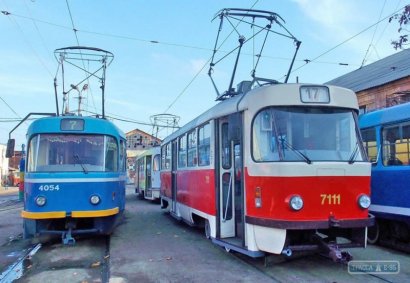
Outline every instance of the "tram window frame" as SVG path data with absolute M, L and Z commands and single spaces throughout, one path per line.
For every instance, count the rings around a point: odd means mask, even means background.
M 104 163 L 105 168 L 105 172 L 117 172 L 119 168 L 118 163 L 118 159 L 119 155 L 118 152 L 118 148 L 119 146 L 117 141 L 114 137 L 106 135 L 104 136 L 105 142 L 104 141 L 106 153 L 105 151 L 105 158 L 106 156 Z M 112 158 L 113 159 L 112 161 L 113 167 L 108 167 L 109 162 L 108 158 Z M 109 145 L 109 143 L 116 146 L 111 151 L 108 145 Z M 109 156 L 111 152 L 115 153 L 111 156 Z
M 161 147 L 161 170 L 165 170 L 170 171 L 171 169 L 171 163 L 170 149 L 171 143 L 168 143 Z
M 126 145 L 125 141 L 121 139 L 120 142 L 120 166 L 119 168 L 121 172 L 126 171 Z
M 184 135 L 179 138 L 178 141 L 178 168 L 183 168 L 187 167 L 187 137 L 185 133 Z
M 371 163 L 376 164 L 378 161 L 378 155 L 379 147 L 377 143 L 377 129 L 374 127 L 371 128 L 361 129 L 361 134 L 364 148 L 369 159 Z
M 381 131 L 382 145 L 382 158 L 384 166 L 409 166 L 410 156 L 410 122 L 403 122 L 394 124 L 388 126 L 382 127 Z
M 209 166 L 210 164 L 210 149 L 211 131 L 210 122 L 198 127 L 198 166 Z
M 156 154 L 155 156 L 154 154 L 153 161 L 153 165 L 152 167 L 153 171 L 159 171 L 160 169 L 160 154 Z
M 197 129 L 194 129 L 187 134 L 187 167 L 196 167 L 198 162 L 198 158 L 197 141 Z
M 225 169 L 229 169 L 232 167 L 231 152 L 231 144 L 229 138 L 229 125 L 227 122 L 223 122 L 221 126 L 221 142 L 222 146 L 221 151 L 221 160 L 222 168 Z

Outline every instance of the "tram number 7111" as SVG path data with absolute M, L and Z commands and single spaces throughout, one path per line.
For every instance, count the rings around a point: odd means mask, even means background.
M 340 205 L 341 201 L 341 197 L 340 194 L 321 194 L 321 205 L 326 205 L 324 204 L 333 205 Z
M 45 185 L 40 185 L 39 190 L 42 191 L 59 191 L 60 187 L 59 189 L 59 185 L 49 184 Z

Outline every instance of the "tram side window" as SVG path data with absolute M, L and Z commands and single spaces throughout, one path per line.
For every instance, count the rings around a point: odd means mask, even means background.
M 171 165 L 171 152 L 170 148 L 171 144 L 169 143 L 162 147 L 162 161 L 161 168 L 165 170 L 169 170 Z
M 153 161 L 153 171 L 159 171 L 160 169 L 160 155 L 158 154 L 154 156 Z
M 178 167 L 181 168 L 186 167 L 187 163 L 187 150 L 186 135 L 185 135 L 181 137 L 180 136 L 178 143 L 179 144 L 178 151 Z
M 32 172 L 36 170 L 36 163 L 38 162 L 42 164 L 46 163 L 45 162 L 44 160 L 40 160 L 40 158 L 38 158 L 36 159 L 38 147 L 38 143 L 39 135 L 36 136 L 30 140 L 28 150 L 27 166 L 27 170 L 28 172 Z M 45 158 L 44 156 L 43 159 Z
M 118 171 L 118 148 L 116 140 L 112 137 L 107 136 L 106 139 L 106 150 L 105 157 L 106 155 L 105 166 L 105 171 Z
M 126 146 L 124 140 L 120 140 L 120 171 L 122 172 L 126 170 Z
M 382 132 L 383 144 L 383 163 L 385 166 L 400 165 L 409 165 L 410 153 L 410 123 L 400 123 L 402 124 L 387 127 L 383 128 Z
M 221 129 L 222 149 L 222 166 L 224 169 L 228 169 L 231 168 L 231 148 L 229 140 L 228 130 L 228 123 L 223 123 Z
M 199 166 L 205 166 L 210 165 L 210 136 L 211 136 L 209 123 L 199 128 L 198 133 L 198 138 Z
M 273 114 L 271 110 L 265 110 L 260 112 L 257 116 L 254 121 L 252 138 L 253 138 L 252 143 L 253 148 L 252 150 L 255 161 L 278 161 L 279 157 L 277 143 L 274 133 L 273 120 Z M 286 137 L 283 134 L 281 137 L 282 138 Z
M 378 150 L 376 139 L 376 129 L 374 128 L 368 128 L 370 129 L 365 129 L 361 131 L 363 142 L 364 147 L 366 151 L 370 161 L 371 163 L 377 162 Z
M 188 133 L 188 144 L 187 163 L 188 167 L 193 167 L 197 165 L 197 140 L 196 129 Z

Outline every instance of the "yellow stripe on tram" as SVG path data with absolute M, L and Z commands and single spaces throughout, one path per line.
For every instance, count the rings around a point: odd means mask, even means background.
M 21 211 L 21 215 L 23 218 L 32 219 L 44 219 L 61 218 L 65 218 L 66 216 L 66 212 L 64 211 L 43 212 L 32 212 L 24 211 L 25 210 Z
M 89 211 L 73 211 L 70 215 L 74 218 L 96 217 L 100 217 L 109 216 L 113 215 L 118 214 L 119 210 L 118 206 L 114 208 L 105 210 Z

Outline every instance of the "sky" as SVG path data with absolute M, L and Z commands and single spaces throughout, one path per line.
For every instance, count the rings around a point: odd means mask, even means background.
M 114 53 L 114 59 L 106 70 L 105 113 L 122 131 L 127 132 L 137 128 L 151 134 L 155 134 L 152 116 L 160 114 L 174 115 L 178 117 L 178 125 L 182 126 L 217 103 L 215 99 L 217 94 L 208 75 L 209 63 L 212 55 L 219 26 L 219 18 L 213 19 L 221 9 L 230 8 L 255 9 L 276 12 L 284 21 L 280 21 L 301 44 L 288 82 L 323 83 L 398 52 L 390 43 L 398 37 L 398 22 L 388 22 L 389 16 L 409 4 L 409 0 L 211 0 L 204 1 L 182 0 L 97 0 L 0 0 L 0 27 L 0 143 L 6 144 L 10 131 L 18 124 L 18 120 L 32 112 L 56 112 L 53 81 L 57 77 L 60 111 L 62 100 L 62 84 L 61 69 L 54 55 L 56 49 L 76 45 L 99 48 Z M 267 42 L 257 70 L 257 75 L 282 82 L 290 64 L 295 48 L 294 40 L 273 34 Z M 225 20 L 221 33 L 216 60 L 220 59 L 238 44 L 238 36 L 242 35 L 248 40 L 257 29 L 244 23 L 231 25 Z M 242 80 L 249 80 L 255 61 L 255 48 L 262 41 L 260 36 L 244 45 L 233 87 Z M 220 94 L 228 88 L 236 52 L 213 67 L 213 78 Z M 101 98 L 98 81 L 94 80 L 83 94 L 86 98 L 82 109 L 91 112 L 101 112 Z M 15 130 L 12 137 L 16 139 L 16 151 L 25 142 L 25 135 L 30 120 Z M 66 88 L 84 79 L 84 73 L 68 73 L 68 65 L 66 73 L 71 75 L 64 83 Z M 158 130 L 158 137 L 163 138 L 172 132 L 168 127 Z

